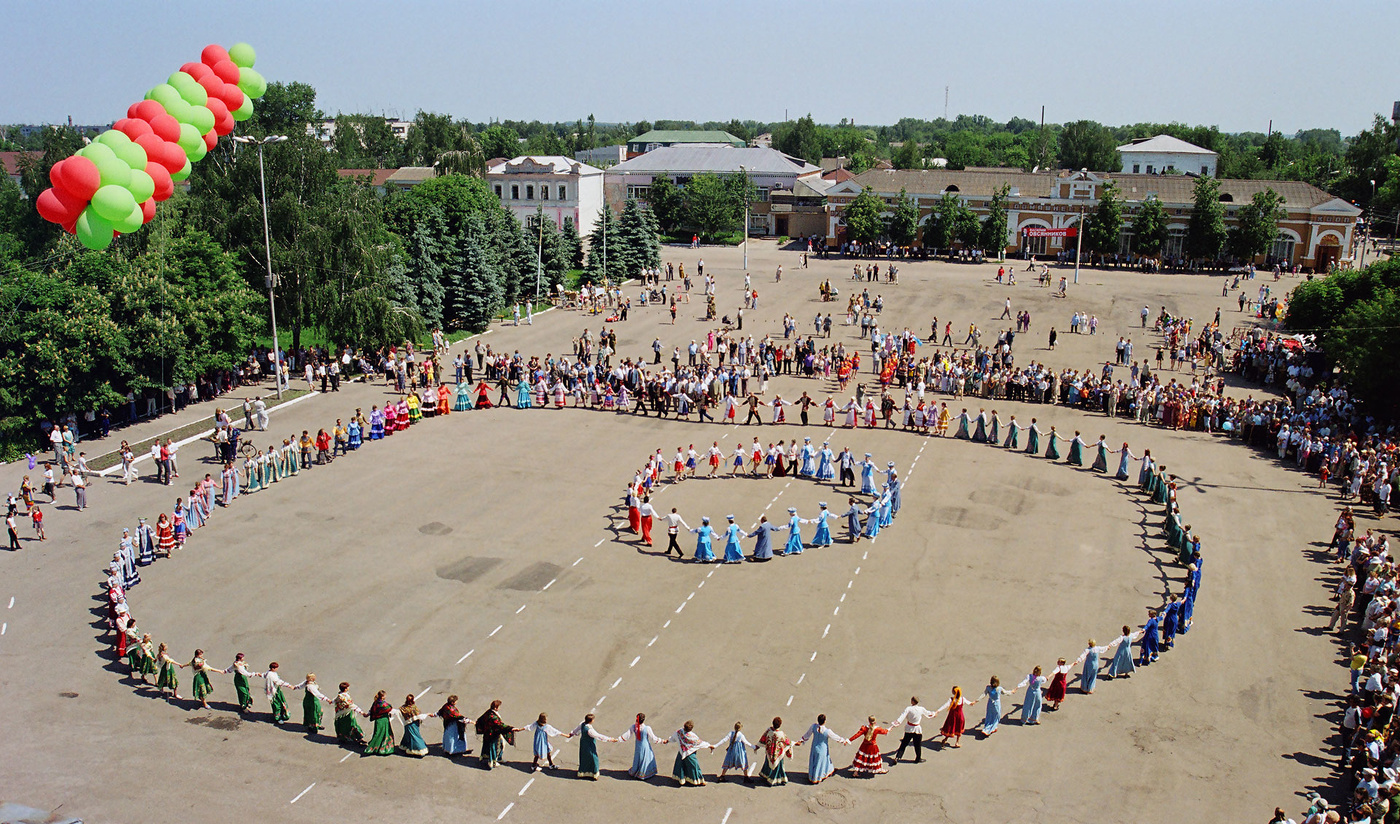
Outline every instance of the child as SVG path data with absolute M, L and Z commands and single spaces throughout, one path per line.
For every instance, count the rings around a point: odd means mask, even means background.
M 533 732 L 533 769 L 537 772 L 542 770 L 541 760 L 546 760 L 550 769 L 557 769 L 552 757 L 555 751 L 549 743 L 549 738 L 554 736 L 573 737 L 572 733 L 565 733 L 553 727 L 547 721 L 547 714 L 541 713 L 536 721 L 524 729 Z
M 34 530 L 40 541 L 46 540 L 43 524 L 43 512 L 37 505 L 32 507 L 30 513 Z

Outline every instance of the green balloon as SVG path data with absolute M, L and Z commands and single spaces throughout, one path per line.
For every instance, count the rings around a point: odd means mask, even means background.
M 195 86 L 199 85 L 193 76 L 183 71 L 177 71 L 169 76 L 167 80 L 167 84 L 175 88 L 183 97 L 188 90 Z
M 151 198 L 154 193 L 155 183 L 149 174 L 143 170 L 132 169 L 131 180 L 127 188 L 131 194 L 136 204 L 140 204 Z
M 216 121 L 213 113 L 209 109 L 202 105 L 193 105 L 191 109 L 190 119 L 187 122 L 194 126 L 201 135 L 205 134 L 214 129 Z
M 241 68 L 250 68 L 255 64 L 256 58 L 256 52 L 252 46 L 243 42 L 235 44 L 228 49 L 228 53 L 231 60 L 235 65 Z
M 121 220 L 117 221 L 112 221 L 113 228 L 120 233 L 126 234 L 134 232 L 141 228 L 144 223 L 144 214 L 139 204 L 133 206 L 132 210 Z
M 90 205 L 97 213 L 101 217 L 114 223 L 126 217 L 136 203 L 131 191 L 122 186 L 114 185 L 104 185 L 99 188 L 95 194 Z
M 106 248 L 113 242 L 113 226 L 94 211 L 93 206 L 88 206 L 78 217 L 75 224 L 75 233 L 81 243 L 90 250 L 100 251 Z
M 181 97 L 167 106 L 167 112 L 180 123 L 187 123 L 192 122 L 194 107 Z
M 149 158 L 144 148 L 136 143 L 128 141 L 125 145 L 112 148 L 116 156 L 134 170 L 144 171 Z
M 256 70 L 249 68 L 242 68 L 240 72 L 238 86 L 249 98 L 258 99 L 265 94 L 267 87 L 266 80 Z
M 254 109 L 251 98 L 245 94 L 243 102 L 240 106 L 231 113 L 235 121 L 240 122 L 246 121 L 252 116 Z
M 192 152 L 187 152 L 188 160 L 193 163 L 198 162 L 204 158 L 208 152 L 208 148 L 201 137 L 196 149 Z
M 181 96 L 184 101 L 194 106 L 204 106 L 208 100 L 208 95 L 203 86 L 196 83 L 193 86 L 180 89 Z
M 122 132 L 115 129 L 110 129 L 94 137 L 94 142 L 102 144 L 110 148 L 116 153 L 122 146 L 132 145 L 130 138 Z
M 172 86 L 168 84 L 161 84 L 152 88 L 146 95 L 146 99 L 154 100 L 162 104 L 168 111 L 175 102 L 183 100 L 178 91 Z
M 192 171 L 192 165 L 189 160 L 186 160 L 184 167 L 179 171 L 171 175 L 172 179 L 177 183 L 186 180 L 190 175 Z
M 91 143 L 78 153 L 94 162 L 99 172 L 101 186 L 114 185 L 123 187 L 129 184 L 131 168 L 116 155 L 107 145 L 99 143 Z
M 179 146 L 186 152 L 187 157 L 193 158 L 193 154 L 196 150 L 195 146 L 204 147 L 202 136 L 194 126 L 188 123 L 181 123 L 180 128 L 180 136 L 178 142 Z

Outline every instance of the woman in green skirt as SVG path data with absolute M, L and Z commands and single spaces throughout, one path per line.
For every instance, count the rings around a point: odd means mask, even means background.
M 421 722 L 434 716 L 424 713 L 420 713 L 416 705 L 415 697 L 411 693 L 406 697 L 403 705 L 395 711 L 403 727 L 403 734 L 397 750 L 406 755 L 416 757 L 422 757 L 428 754 L 428 747 L 421 733 Z
M 606 736 L 594 729 L 592 725 L 595 717 L 593 713 L 588 713 L 581 724 L 576 727 L 570 735 L 579 738 L 580 742 L 578 777 L 584 779 L 597 780 L 600 772 L 600 764 L 597 748 L 597 741 L 613 743 L 620 742 L 619 738 Z
M 350 682 L 341 682 L 339 686 L 339 692 L 333 703 L 335 714 L 334 725 L 337 741 L 343 746 L 364 744 L 364 734 L 355 717 L 356 712 L 365 718 L 369 715 L 356 705 L 348 692 Z
M 491 701 L 490 708 L 476 720 L 475 731 L 483 738 L 481 757 L 484 768 L 489 770 L 503 763 L 503 743 L 515 744 L 514 733 L 524 730 L 504 723 L 498 712 L 502 702 L 498 699 Z
M 792 755 L 792 750 L 796 743 L 781 729 L 782 721 L 781 717 L 775 717 L 771 727 L 763 734 L 758 743 L 765 749 L 765 760 L 760 772 L 760 776 L 768 786 L 786 785 L 787 781 L 784 763 L 786 759 Z
M 157 669 L 153 642 L 149 634 L 143 633 L 137 646 L 140 652 L 139 668 L 136 672 L 144 683 L 148 683 L 148 676 L 156 674 Z
M 677 781 L 679 786 L 704 786 L 705 782 L 702 770 L 699 764 L 697 754 L 701 748 L 709 748 L 712 752 L 714 747 L 700 738 L 693 730 L 694 726 L 693 721 L 687 720 L 681 729 L 677 730 L 668 742 L 674 742 L 679 745 L 673 768 L 673 778 Z
M 265 692 L 270 703 L 273 723 L 279 725 L 290 720 L 282 687 L 292 687 L 290 683 L 281 678 L 278 671 L 279 665 L 274 661 L 269 664 L 268 669 L 262 676 L 265 682 Z
M 253 703 L 251 689 L 251 678 L 262 675 L 263 674 L 249 671 L 246 665 L 245 654 L 240 652 L 236 654 L 234 661 L 224 672 L 232 672 L 234 676 L 234 685 L 238 700 L 240 713 L 246 713 L 251 710 Z
M 1052 425 L 1049 432 L 1048 439 L 1048 446 L 1044 456 L 1051 460 L 1059 460 L 1061 456 L 1058 443 L 1059 437 L 1056 430 L 1056 426 Z
M 202 708 L 209 709 L 207 698 L 214 690 L 210 674 L 227 674 L 227 670 L 210 667 L 204 657 L 203 649 L 196 649 L 191 662 L 187 666 L 193 670 L 192 685 L 192 690 L 194 698 L 199 701 Z
M 322 713 L 321 702 L 332 703 L 330 699 L 319 690 L 314 673 L 308 673 L 304 681 L 292 688 L 305 691 L 305 695 L 302 702 L 303 710 L 303 723 L 308 735 L 313 735 L 322 729 Z
M 393 709 L 385 697 L 385 690 L 379 690 L 376 695 L 369 711 L 368 716 L 373 725 L 371 737 L 364 750 L 364 755 L 391 755 L 394 751 L 394 737 L 391 721 Z
M 168 689 L 170 695 L 178 701 L 183 697 L 178 694 L 179 681 L 177 669 L 184 666 L 174 661 L 169 654 L 167 644 L 161 642 L 155 656 L 159 669 L 156 685 L 162 696 L 166 695 Z

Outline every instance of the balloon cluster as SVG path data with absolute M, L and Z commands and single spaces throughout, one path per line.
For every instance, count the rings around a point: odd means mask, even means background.
M 75 235 L 88 249 L 101 250 L 109 246 L 117 233 L 133 233 L 155 216 L 156 204 L 172 196 L 175 183 L 187 179 L 193 166 L 216 146 L 218 138 L 232 132 L 236 122 L 247 120 L 253 113 L 253 100 L 260 98 L 268 88 L 265 80 L 254 68 L 255 50 L 244 42 L 226 49 L 216 44 L 203 48 L 200 62 L 189 62 L 128 109 L 126 116 L 70 157 L 53 165 L 49 174 L 52 187 L 42 192 L 35 204 L 41 216 Z

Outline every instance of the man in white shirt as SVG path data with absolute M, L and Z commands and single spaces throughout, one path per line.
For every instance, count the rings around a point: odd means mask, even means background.
M 665 516 L 668 536 L 668 546 L 664 554 L 668 556 L 673 549 L 677 556 L 684 559 L 684 555 L 677 541 L 679 529 L 684 528 L 689 531 L 688 525 L 678 513 L 677 509 L 673 507 L 670 513 Z
M 922 732 L 921 723 L 924 718 L 933 715 L 931 711 L 919 705 L 917 697 L 911 697 L 911 703 L 893 724 L 897 725 L 904 724 L 903 736 L 895 756 L 896 763 L 902 758 L 908 746 L 913 744 L 915 755 L 915 763 L 922 763 Z

